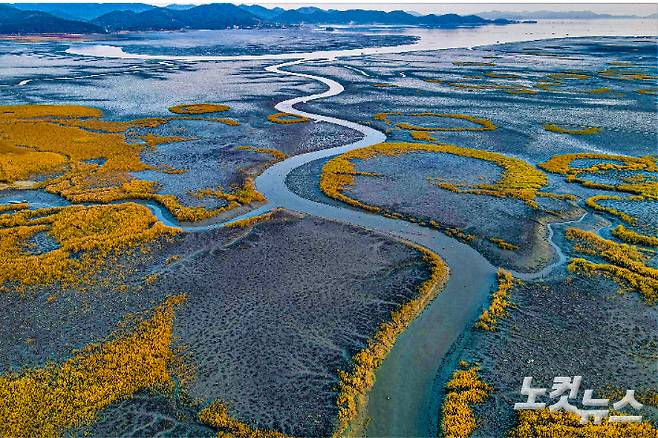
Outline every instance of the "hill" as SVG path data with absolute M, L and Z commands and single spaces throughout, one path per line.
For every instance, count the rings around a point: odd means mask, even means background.
M 141 3 L 17 3 L 9 5 L 17 9 L 37 11 L 45 12 L 54 16 L 70 20 L 85 21 L 89 21 L 102 15 L 119 10 L 138 12 L 142 12 L 154 8 L 153 6 Z
M 503 12 L 498 11 L 494 11 L 478 13 L 479 16 L 490 19 L 506 18 L 519 20 L 536 19 L 578 19 L 582 20 L 599 19 L 635 18 L 639 18 L 631 15 L 620 15 L 600 14 L 585 10 L 581 11 L 548 11 L 544 10 L 542 11 Z
M 154 8 L 143 12 L 137 13 L 130 11 L 117 11 L 111 12 L 95 19 L 92 22 L 108 31 L 138 31 L 192 29 L 223 29 L 233 27 L 253 27 L 261 24 L 263 20 L 251 13 L 241 8 L 231 4 L 209 4 L 182 10 L 167 8 Z
M 277 7 L 270 9 L 264 7 L 259 5 L 239 5 L 240 8 L 249 12 L 259 18 L 263 20 L 270 20 L 285 11 L 283 8 Z
M 323 10 L 312 7 L 307 7 L 283 12 L 270 19 L 275 23 L 286 24 L 333 24 L 346 25 L 350 24 L 359 25 L 416 25 L 434 27 L 449 27 L 476 26 L 488 24 L 507 24 L 513 21 L 503 19 L 490 20 L 474 15 L 462 16 L 454 14 L 436 15 L 432 14 L 423 16 L 399 10 L 388 12 L 373 10 L 354 9 L 350 10 Z
M 30 34 L 53 33 L 95 33 L 104 32 L 101 28 L 91 23 L 60 18 L 42 11 L 22 10 L 5 5 L 0 5 L 0 34 Z
M 208 4 L 199 6 L 187 5 L 170 5 L 166 7 L 156 7 L 141 3 L 28 3 L 14 6 L 3 5 L 0 9 L 0 33 L 88 33 L 126 31 L 167 31 L 187 29 L 214 29 L 295 26 L 307 24 L 314 25 L 377 25 L 443 27 L 468 27 L 492 24 L 508 24 L 514 21 L 499 18 L 489 19 L 474 15 L 462 16 L 454 14 L 436 15 L 418 15 L 399 10 L 389 12 L 363 9 L 341 10 L 325 10 L 315 7 L 301 7 L 297 9 L 285 10 L 279 7 L 269 9 L 258 5 L 236 5 L 225 3 Z

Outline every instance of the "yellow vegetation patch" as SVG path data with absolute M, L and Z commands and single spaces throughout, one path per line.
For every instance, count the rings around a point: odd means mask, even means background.
M 147 145 L 153 149 L 156 149 L 158 145 L 176 142 L 187 141 L 191 138 L 187 138 L 178 136 L 162 136 L 150 133 L 145 135 L 136 137 L 144 141 Z
M 226 225 L 227 228 L 246 228 L 270 220 L 277 211 L 275 208 L 275 210 L 255 216 L 239 220 L 234 221 Z
M 397 309 L 391 312 L 391 319 L 381 323 L 372 339 L 368 340 L 368 346 L 353 356 L 353 366 L 350 372 L 338 370 L 339 380 L 339 392 L 337 397 L 338 413 L 338 427 L 334 434 L 335 437 L 342 436 L 349 427 L 350 423 L 358 414 L 358 407 L 363 403 L 359 403 L 374 384 L 374 376 L 375 372 L 391 349 L 395 341 L 411 322 L 442 289 L 448 278 L 448 268 L 438 255 L 425 248 L 417 245 L 410 245 L 425 254 L 425 260 L 430 264 L 430 277 L 420 285 L 416 298 L 402 305 Z
M 0 288 L 7 288 L 6 282 L 16 282 L 22 285 L 49 284 L 57 282 L 68 286 L 89 283 L 92 276 L 105 265 L 109 257 L 159 238 L 173 236 L 180 231 L 164 225 L 155 218 L 148 208 L 133 203 L 102 206 L 74 206 L 22 211 L 11 214 L 0 215 Z M 51 251 L 37 255 L 27 252 L 27 243 L 30 237 L 42 232 L 47 233 L 58 243 L 59 247 Z
M 405 143 L 381 143 L 369 147 L 351 151 L 341 155 L 327 162 L 323 168 L 320 180 L 320 188 L 328 196 L 358 207 L 371 211 L 379 211 L 378 207 L 371 207 L 347 196 L 342 192 L 354 184 L 354 176 L 358 175 L 351 160 L 357 159 L 366 160 L 379 155 L 388 156 L 395 156 L 412 152 L 424 152 L 445 153 L 492 162 L 504 169 L 501 178 L 493 184 L 481 184 L 465 187 L 439 182 L 435 184 L 441 188 L 458 192 L 492 196 L 517 198 L 536 208 L 535 198 L 538 191 L 548 183 L 547 179 L 545 174 L 524 161 L 497 153 L 460 147 L 447 144 Z
M 132 127 L 142 127 L 149 123 L 144 120 L 129 122 L 112 122 L 97 120 L 102 114 L 100 110 L 79 106 L 20 105 L 16 106 L 0 106 L 0 180 L 8 182 L 25 179 L 31 175 L 45 175 L 65 171 L 69 174 L 98 172 L 118 178 L 117 174 L 148 169 L 149 167 L 139 160 L 144 145 L 127 143 L 124 131 Z M 93 165 L 83 162 L 96 159 L 106 159 L 104 166 Z M 84 124 L 91 124 L 88 128 Z
M 640 81 L 657 79 L 658 76 L 647 74 L 640 70 L 636 69 L 629 69 L 612 68 L 600 71 L 597 73 L 602 77 L 608 79 L 620 80 L 635 81 Z
M 492 86 L 495 89 L 502 90 L 509 94 L 538 94 L 538 91 L 524 86 L 516 85 L 505 85 L 497 84 Z
M 622 198 L 618 196 L 614 195 L 595 195 L 586 199 L 586 205 L 591 208 L 597 211 L 605 212 L 614 216 L 616 216 L 628 223 L 633 224 L 636 222 L 634 218 L 628 214 L 622 211 L 609 207 L 600 204 L 599 201 L 612 200 L 620 201 Z
M 491 72 L 487 73 L 485 73 L 485 76 L 492 78 L 508 79 L 512 79 L 519 78 L 519 75 L 512 73 Z
M 539 190 L 547 184 L 546 176 L 531 165 L 519 159 L 492 152 L 466 149 L 477 153 L 458 153 L 447 151 L 454 154 L 493 162 L 503 169 L 503 174 L 499 180 L 491 184 L 479 184 L 468 186 L 447 183 L 437 180 L 436 185 L 441 188 L 458 193 L 467 193 L 479 195 L 514 198 L 524 201 L 533 208 L 538 208 L 535 198 L 539 195 Z
M 509 316 L 507 308 L 511 306 L 510 298 L 511 294 L 511 290 L 514 284 L 514 279 L 511 273 L 500 268 L 497 273 L 497 289 L 492 292 L 492 299 L 488 309 L 483 311 L 475 325 L 478 328 L 489 331 L 496 331 L 496 326 L 498 321 Z
M 102 111 L 98 109 L 79 105 L 12 105 L 10 106 L 0 106 L 0 115 L 4 118 L 23 119 L 56 118 L 98 118 L 102 116 Z
M 175 175 L 187 173 L 189 171 L 186 169 L 177 169 L 167 164 L 162 164 L 158 166 L 158 170 L 163 173 L 168 174 Z
M 638 233 L 635 232 L 626 228 L 622 225 L 618 225 L 615 229 L 612 230 L 612 235 L 625 242 L 632 244 L 642 245 L 649 246 L 658 247 L 658 237 L 654 236 L 649 236 Z
M 382 112 L 374 115 L 374 120 L 383 121 L 388 125 L 391 123 L 388 116 L 423 117 L 431 117 L 455 119 L 468 121 L 481 126 L 475 127 L 428 127 L 415 125 L 403 122 L 395 124 L 399 128 L 412 131 L 410 134 L 415 139 L 421 139 L 415 136 L 420 136 L 420 132 L 427 131 L 449 131 L 453 132 L 466 131 L 482 131 L 495 130 L 496 126 L 490 120 L 483 118 L 477 118 L 466 114 L 448 113 L 441 113 L 425 112 L 413 113 L 391 112 Z
M 555 73 L 551 73 L 547 75 L 550 79 L 565 80 L 574 80 L 589 79 L 591 76 L 587 74 L 575 72 L 559 72 Z
M 602 238 L 594 233 L 574 228 L 568 228 L 565 234 L 566 238 L 575 242 L 573 249 L 577 252 L 605 260 L 608 263 L 596 263 L 580 258 L 573 259 L 567 268 L 571 271 L 581 271 L 587 273 L 599 273 L 607 276 L 624 286 L 635 290 L 640 293 L 648 304 L 654 304 L 658 299 L 658 269 L 646 265 L 647 257 L 636 246 L 616 242 Z
M 167 207 L 178 220 L 185 221 L 194 221 L 206 219 L 213 217 L 219 214 L 233 209 L 242 205 L 248 205 L 254 202 L 263 202 L 266 200 L 264 196 L 256 190 L 252 178 L 246 178 L 242 187 L 234 186 L 232 193 L 226 193 L 220 188 L 213 189 L 211 188 L 201 189 L 190 193 L 198 199 L 213 198 L 227 200 L 227 205 L 216 209 L 208 210 L 202 207 L 186 207 L 181 205 L 176 198 L 170 195 L 159 195 L 155 198 Z
M 186 140 L 180 137 L 164 137 L 148 134 L 142 137 L 143 143 L 129 143 L 126 138 L 128 130 L 135 128 L 152 128 L 176 120 L 199 120 L 230 124 L 240 124 L 234 120 L 197 117 L 182 117 L 143 119 L 126 122 L 115 122 L 100 120 L 101 110 L 82 106 L 30 105 L 0 106 L 0 182 L 13 183 L 33 175 L 46 175 L 63 172 L 61 176 L 43 181 L 33 188 L 43 188 L 48 192 L 57 194 L 75 203 L 90 202 L 106 203 L 129 199 L 147 199 L 162 203 L 178 220 L 199 220 L 214 216 L 236 206 L 262 199 L 261 195 L 253 190 L 253 184 L 248 179 L 242 187 L 235 189 L 243 194 L 225 194 L 230 206 L 209 211 L 202 207 L 184 207 L 175 196 L 158 194 L 157 182 L 139 180 L 132 176 L 133 171 L 153 170 L 168 173 L 178 173 L 177 169 L 159 168 L 142 163 L 140 156 L 146 147 L 155 147 L 160 143 Z M 102 161 L 103 165 L 89 162 L 93 160 Z
M 172 255 L 166 259 L 166 264 L 171 264 L 176 262 L 180 260 L 182 256 L 178 255 Z
M 436 141 L 436 139 L 427 131 L 410 131 L 409 133 L 412 138 L 412 139 L 416 140 L 425 141 Z
M 449 131 L 453 132 L 466 131 L 484 131 L 495 130 L 496 126 L 490 120 L 483 118 L 476 118 L 476 117 L 464 114 L 441 113 L 425 112 L 416 113 L 404 114 L 405 116 L 412 117 L 431 117 L 455 119 L 468 121 L 481 126 L 477 127 L 429 127 L 410 124 L 405 122 L 397 123 L 396 126 L 402 129 L 413 131 Z M 402 115 L 402 113 L 387 113 L 390 115 Z
M 214 122 L 222 123 L 229 126 L 239 126 L 241 125 L 239 121 L 232 119 L 222 118 L 219 118 L 215 119 L 211 119 L 211 121 L 216 121 Z
M 226 407 L 223 403 L 216 401 L 211 404 L 199 412 L 199 420 L 204 423 L 218 430 L 217 438 L 229 437 L 246 438 L 287 438 L 285 434 L 279 432 L 260 429 L 250 426 L 235 419 L 230 416 Z
M 594 153 L 574 153 L 554 156 L 546 162 L 539 164 L 539 167 L 550 172 L 566 175 L 567 181 L 577 183 L 585 187 L 604 190 L 618 191 L 630 193 L 649 199 L 658 199 L 658 182 L 655 177 L 651 178 L 640 173 L 617 184 L 603 184 L 584 179 L 579 175 L 585 173 L 604 173 L 608 171 L 651 172 L 658 172 L 657 158 L 651 156 L 637 157 L 618 155 Z M 572 162 L 580 159 L 600 160 L 602 162 L 586 167 L 573 167 Z
M 556 88 L 560 87 L 564 85 L 562 82 L 556 81 L 539 81 L 533 86 L 536 88 L 549 92 L 555 92 L 554 88 Z
M 519 247 L 516 245 L 506 241 L 500 238 L 493 237 L 489 237 L 489 241 L 493 243 L 503 250 L 507 250 L 512 251 L 517 250 Z
M 454 371 L 451 378 L 446 385 L 446 394 L 442 404 L 442 414 L 441 429 L 445 438 L 467 438 L 476 430 L 477 422 L 472 409 L 473 405 L 481 403 L 488 397 L 493 388 L 481 380 L 478 374 L 479 367 L 461 360 L 458 369 Z
M 466 242 L 471 242 L 477 239 L 476 235 L 466 233 L 462 230 L 457 228 L 442 228 L 443 233 L 450 237 Z M 430 220 L 429 224 L 435 228 L 442 229 L 436 221 Z
M 621 155 L 594 153 L 574 153 L 568 154 L 556 155 L 544 163 L 539 164 L 539 167 L 547 171 L 564 175 L 571 174 L 575 175 L 579 173 L 588 172 L 593 172 L 609 170 L 642 170 L 652 172 L 658 171 L 658 167 L 655 159 L 649 156 L 643 157 L 636 157 Z M 606 161 L 618 161 L 618 164 L 607 162 L 584 168 L 576 167 L 571 167 L 572 162 L 580 159 L 588 159 Z
M 522 85 L 491 84 L 490 83 L 482 84 L 475 84 L 456 82 L 450 82 L 446 84 L 453 88 L 461 89 L 466 90 L 501 90 L 509 94 L 519 95 L 528 94 L 537 94 L 538 91 L 527 87 Z
M 589 94 L 605 94 L 614 92 L 610 88 L 604 87 L 600 88 L 597 88 L 584 91 Z
M 271 122 L 281 124 L 292 124 L 308 122 L 310 119 L 306 117 L 300 116 L 293 114 L 281 112 L 278 113 L 267 115 L 267 119 Z
M 51 152 L 39 152 L 20 146 L 7 146 L 0 141 L 0 181 L 5 182 L 12 182 L 26 179 L 32 175 L 40 175 L 56 173 L 65 169 L 66 161 L 65 156 Z
M 286 154 L 276 149 L 270 148 L 259 148 L 251 146 L 239 146 L 234 149 L 240 150 L 252 151 L 257 153 L 268 154 L 272 156 L 277 161 L 285 159 L 287 156 Z
M 388 115 L 392 113 L 386 112 L 381 112 L 373 115 L 373 118 L 374 120 L 383 121 L 387 124 L 390 124 L 390 121 L 388 119 Z
M 142 389 L 168 388 L 172 378 L 169 368 L 173 355 L 171 347 L 174 307 L 185 300 L 185 295 L 169 298 L 154 310 L 151 318 L 140 323 L 130 332 L 119 332 L 103 343 L 89 345 L 73 354 L 72 358 L 60 364 L 49 363 L 42 368 L 26 370 L 19 373 L 5 373 L 0 379 L 0 436 L 58 436 L 68 429 L 93 423 L 97 413 L 116 401 L 130 396 Z
M 29 204 L 25 202 L 22 202 L 18 203 L 4 204 L 0 205 L 0 213 L 5 213 L 11 211 L 15 211 L 28 209 L 29 208 Z
M 151 286 L 156 283 L 160 276 L 160 274 L 158 273 L 152 273 L 154 274 L 150 274 L 144 277 L 144 281 L 146 284 Z
M 642 94 L 650 95 L 654 96 L 658 95 L 658 88 L 647 88 L 645 89 L 639 89 L 638 88 L 637 93 Z
M 546 408 L 538 410 L 523 410 L 517 411 L 517 423 L 508 435 L 512 438 L 526 438 L 530 437 L 543 438 L 561 438 L 565 437 L 576 438 L 624 437 L 643 438 L 655 438 L 658 430 L 648 423 L 639 423 L 605 422 L 599 425 L 591 423 L 581 425 L 579 416 L 570 412 L 558 411 L 552 412 Z
M 230 108 L 230 106 L 221 104 L 184 104 L 170 107 L 169 110 L 170 112 L 178 114 L 203 114 L 221 112 L 228 111 Z
M 599 127 L 571 128 L 562 127 L 558 125 L 549 123 L 543 125 L 544 129 L 548 131 L 559 133 L 567 134 L 580 135 L 588 135 L 593 134 L 600 133 L 603 129 Z

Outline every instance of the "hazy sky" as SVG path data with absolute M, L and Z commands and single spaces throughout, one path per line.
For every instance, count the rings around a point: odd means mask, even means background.
M 566 0 L 560 0 L 556 3 L 513 3 L 483 2 L 479 0 L 472 2 L 466 1 L 462 3 L 442 2 L 420 2 L 412 0 L 394 0 L 372 1 L 366 0 L 357 4 L 350 0 L 332 0 L 328 2 L 313 1 L 307 2 L 292 2 L 288 0 L 265 0 L 261 1 L 237 0 L 119 0 L 14 0 L 5 1 L 0 0 L 0 2 L 37 2 L 50 3 L 69 2 L 74 3 L 97 2 L 140 2 L 159 5 L 165 5 L 173 3 L 194 4 L 229 2 L 233 3 L 260 4 L 267 7 L 280 6 L 286 8 L 296 8 L 302 6 L 317 6 L 326 9 L 350 9 L 355 8 L 389 10 L 400 9 L 414 11 L 422 13 L 451 13 L 466 14 L 493 10 L 502 11 L 517 11 L 540 10 L 571 11 L 589 10 L 595 12 L 622 15 L 637 15 L 644 16 L 658 12 L 658 4 L 653 0 L 639 0 L 643 3 L 570 3 Z

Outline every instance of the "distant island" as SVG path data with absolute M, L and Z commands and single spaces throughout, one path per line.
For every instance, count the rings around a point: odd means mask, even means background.
M 656 18 L 656 14 L 645 17 L 634 15 L 621 15 L 603 14 L 585 10 L 577 11 L 554 11 L 543 10 L 539 11 L 531 11 L 511 12 L 493 11 L 477 13 L 483 18 L 492 19 L 503 18 L 517 20 L 546 20 L 569 19 L 587 20 L 606 19 L 629 19 L 652 18 Z
M 168 31 L 190 29 L 264 28 L 275 28 L 305 25 L 394 25 L 453 28 L 511 24 L 518 21 L 502 18 L 489 19 L 474 15 L 463 16 L 455 14 L 434 15 L 418 15 L 399 10 L 389 12 L 357 9 L 349 10 L 326 10 L 314 7 L 303 7 L 287 10 L 279 7 L 270 9 L 256 5 L 236 5 L 225 3 L 202 5 L 174 5 L 159 7 L 138 3 L 19 3 L 10 5 L 0 5 L 0 34 L 84 33 L 106 33 L 122 31 Z

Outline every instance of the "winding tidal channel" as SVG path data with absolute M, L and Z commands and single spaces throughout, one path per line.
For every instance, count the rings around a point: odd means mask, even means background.
M 476 250 L 431 228 L 362 211 L 315 202 L 293 193 L 286 184 L 288 174 L 304 164 L 382 142 L 386 140 L 385 134 L 372 128 L 347 120 L 297 110 L 294 105 L 337 95 L 344 91 L 343 85 L 329 78 L 289 71 L 285 69 L 312 59 L 332 59 L 339 56 L 359 56 L 364 54 L 393 53 L 454 47 L 454 39 L 432 44 L 422 37 L 418 44 L 394 47 L 365 49 L 356 51 L 299 53 L 273 56 L 253 57 L 176 57 L 127 54 L 117 47 L 99 46 L 80 46 L 69 49 L 68 53 L 77 55 L 191 61 L 247 59 L 283 59 L 287 62 L 266 67 L 267 72 L 298 77 L 320 82 L 327 86 L 327 91 L 282 101 L 275 106 L 276 110 L 353 129 L 363 134 L 363 139 L 350 144 L 294 156 L 272 165 L 255 179 L 256 187 L 268 200 L 266 205 L 230 221 L 251 217 L 276 208 L 282 208 L 359 226 L 424 246 L 440 255 L 450 268 L 449 281 L 444 289 L 411 324 L 397 340 L 392 350 L 376 373 L 376 382 L 368 397 L 367 415 L 368 419 L 367 436 L 435 436 L 439 402 L 436 398 L 434 383 L 442 362 L 452 344 L 475 319 L 488 297 L 490 288 L 494 281 L 496 269 Z M 467 38 L 460 34 L 457 47 L 469 47 L 509 40 L 518 41 L 562 37 L 566 31 L 556 33 L 554 27 L 541 33 L 537 27 L 534 33 L 512 32 L 512 26 L 492 29 L 490 34 L 473 31 L 477 37 Z M 168 224 L 192 232 L 223 226 L 227 223 L 196 226 L 178 223 L 158 204 L 145 202 L 159 219 Z M 565 260 L 563 254 L 552 241 L 552 230 L 549 225 L 549 240 L 556 252 L 556 261 L 539 272 L 528 274 L 516 274 L 522 278 L 531 279 L 546 275 Z M 504 39 L 497 33 L 502 29 L 515 37 Z
M 494 281 L 496 269 L 476 250 L 435 230 L 402 220 L 387 218 L 376 214 L 315 202 L 293 193 L 286 184 L 286 176 L 304 164 L 382 142 L 386 140 L 385 134 L 370 127 L 342 119 L 297 110 L 294 105 L 341 94 L 345 88 L 330 78 L 287 71 L 286 67 L 301 64 L 305 60 L 297 60 L 267 67 L 266 71 L 319 81 L 328 86 L 325 92 L 290 99 L 275 105 L 276 110 L 346 127 L 361 132 L 364 137 L 359 141 L 346 145 L 294 156 L 271 166 L 255 179 L 256 187 L 268 200 L 267 205 L 234 219 L 242 219 L 261 214 L 274 208 L 283 208 L 351 224 L 383 233 L 424 246 L 441 256 L 450 268 L 450 276 L 446 287 L 397 340 L 393 348 L 376 373 L 376 382 L 368 397 L 367 413 L 368 421 L 366 437 L 399 436 L 405 437 L 434 436 L 439 403 L 436 397 L 434 381 L 443 360 L 449 349 L 468 325 L 473 323 L 487 299 L 490 287 Z M 528 280 L 544 276 L 564 262 L 565 258 L 559 248 L 552 240 L 552 223 L 549 227 L 549 241 L 557 253 L 557 260 L 540 271 L 531 273 L 514 273 L 518 277 Z

